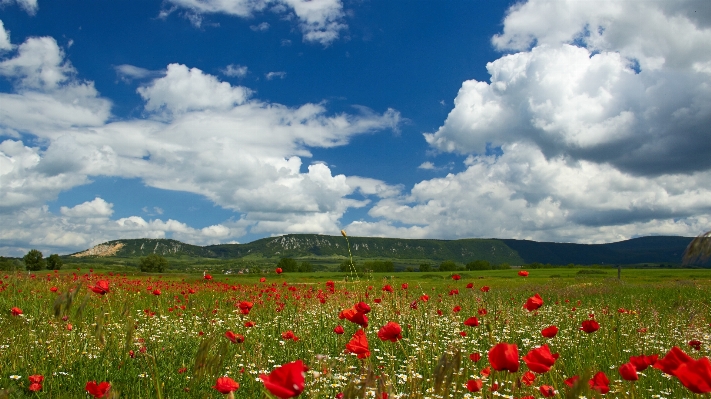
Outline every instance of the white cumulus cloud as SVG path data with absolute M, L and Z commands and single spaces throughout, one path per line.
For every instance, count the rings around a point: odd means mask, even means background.
M 30 15 L 35 15 L 38 9 L 38 5 L 37 0 L 0 0 L 0 5 L 4 6 L 15 3 L 23 9 Z
M 393 194 L 393 188 L 382 182 L 364 179 L 349 182 L 346 176 L 333 174 L 327 165 L 316 163 L 302 169 L 302 157 L 311 157 L 309 147 L 333 147 L 347 144 L 352 136 L 397 128 L 400 118 L 398 111 L 388 110 L 381 114 L 360 106 L 352 113 L 330 114 L 323 104 L 305 104 L 293 107 L 251 99 L 249 88 L 232 85 L 198 69 L 179 64 L 168 65 L 165 73 L 140 86 L 138 92 L 145 101 L 144 117 L 109 122 L 111 103 L 99 95 L 91 82 L 83 81 L 52 38 L 30 38 L 0 63 L 0 72 L 14 83 L 14 93 L 0 93 L 0 131 L 11 137 L 0 143 L 0 212 L 4 219 L 22 226 L 4 229 L 0 242 L 0 251 L 10 252 L 42 245 L 55 251 L 77 251 L 98 240 L 132 237 L 170 237 L 196 243 L 233 241 L 246 233 L 330 232 L 339 230 L 339 220 L 350 207 L 363 207 L 368 201 L 349 199 L 350 194 L 386 196 Z M 239 212 L 237 221 L 229 220 L 218 225 L 197 229 L 175 220 L 145 219 L 136 215 L 115 220 L 111 218 L 111 205 L 100 198 L 60 210 L 59 215 L 52 215 L 44 205 L 62 192 L 91 181 L 95 175 L 141 179 L 146 185 L 161 189 L 185 191 L 205 196 L 219 206 Z M 33 136 L 41 145 L 25 144 L 13 131 Z M 15 234 L 19 228 L 34 232 L 48 231 L 40 235 Z
M 497 49 L 508 52 L 487 65 L 490 81 L 465 80 L 454 101 L 454 108 L 437 132 L 425 134 L 426 141 L 437 151 L 469 154 L 465 171 L 418 183 L 407 196 L 380 200 L 369 212 L 380 221 L 355 223 L 349 230 L 419 237 L 508 237 L 558 241 L 603 242 L 650 234 L 695 235 L 709 228 L 711 204 L 707 198 L 711 185 L 711 89 L 711 8 L 703 1 L 619 2 L 615 1 L 531 0 L 511 6 L 504 20 L 503 31 L 491 39 Z M 485 156 L 490 147 L 499 148 L 504 154 Z
M 202 15 L 218 13 L 245 18 L 251 17 L 256 13 L 269 9 L 275 12 L 290 14 L 295 16 L 303 36 L 303 41 L 312 42 L 328 45 L 338 38 L 341 31 L 348 27 L 343 20 L 345 15 L 342 2 L 338 0 L 236 0 L 232 1 L 216 0 L 168 0 L 168 2 L 187 11 L 190 19 L 194 24 L 199 26 L 202 21 Z M 265 30 L 269 28 L 268 24 L 262 23 L 253 27 L 254 30 Z

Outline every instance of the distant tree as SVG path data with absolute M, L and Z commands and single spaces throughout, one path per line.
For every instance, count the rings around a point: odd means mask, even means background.
M 299 266 L 298 271 L 303 273 L 306 272 L 313 272 L 313 266 L 310 262 L 306 261 L 303 261 Z
M 282 258 L 279 262 L 276 267 L 281 268 L 283 272 L 296 272 L 298 269 L 298 265 L 296 261 L 294 259 L 290 258 Z
M 61 259 L 58 254 L 51 254 L 47 259 L 47 268 L 51 270 L 60 270 L 63 265 L 63 263 Z
M 350 260 L 344 260 L 339 266 L 339 271 L 344 272 L 350 272 L 354 270 L 355 270 L 359 272 L 356 262 L 352 262 L 354 263 L 352 265 Z
M 497 270 L 506 270 L 511 269 L 510 265 L 509 264 L 504 262 L 505 263 L 498 264 L 496 267 Z
M 27 270 L 32 271 L 36 271 L 44 269 L 46 264 L 42 254 L 39 250 L 31 249 L 23 258 L 24 262 Z
M 491 263 L 485 260 L 475 260 L 477 261 L 470 262 L 466 264 L 466 269 L 469 270 L 491 270 L 492 268 Z
M 413 272 L 415 271 L 414 267 L 410 266 L 407 266 L 405 269 L 406 272 Z
M 394 272 L 394 265 L 392 261 L 368 261 L 363 264 L 364 271 L 379 272 Z
M 18 260 L 11 258 L 0 257 L 0 270 L 7 271 L 18 269 L 21 265 Z
M 148 255 L 145 257 L 140 258 L 140 270 L 143 272 L 164 272 L 167 268 L 168 264 L 167 260 L 163 257 L 159 255 L 153 253 Z
M 431 265 L 428 263 L 423 263 L 419 265 L 419 271 L 422 272 L 430 272 L 431 270 Z
M 455 271 L 459 270 L 459 268 L 455 262 L 450 260 L 446 261 L 442 262 L 439 267 L 440 272 L 441 271 Z

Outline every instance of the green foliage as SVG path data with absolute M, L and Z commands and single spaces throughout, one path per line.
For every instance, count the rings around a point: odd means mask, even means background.
M 167 260 L 163 257 L 159 255 L 155 254 L 149 254 L 149 255 L 140 259 L 140 270 L 143 272 L 164 272 L 167 268 L 168 264 Z
M 483 260 L 475 260 L 477 261 L 470 262 L 466 264 L 466 269 L 469 270 L 489 270 L 493 269 L 489 261 Z
M 276 267 L 281 268 L 283 272 L 295 272 L 297 271 L 299 267 L 297 263 L 294 259 L 290 258 L 282 258 L 279 262 Z
M 368 261 L 363 263 L 363 271 L 376 272 L 395 272 L 393 261 Z
M 350 260 L 345 260 L 339 264 L 339 271 L 344 272 L 352 272 L 353 270 L 357 270 L 355 260 L 352 265 Z
M 419 271 L 422 272 L 430 272 L 431 270 L 431 265 L 428 263 L 423 263 L 419 265 Z
M 8 258 L 2 257 L 0 255 L 0 270 L 7 271 L 13 270 L 20 269 L 21 266 L 17 260 L 12 258 Z
M 63 263 L 61 259 L 58 254 L 51 254 L 47 259 L 47 268 L 51 270 L 58 270 L 62 269 Z
M 507 270 L 511 269 L 511 266 L 507 263 L 503 263 L 496 265 L 495 269 L 498 270 Z
M 449 260 L 442 262 L 439 267 L 440 272 L 441 271 L 455 271 L 459 270 L 459 268 L 457 264 L 453 261 Z
M 42 254 L 39 250 L 31 249 L 23 258 L 24 262 L 27 270 L 32 271 L 38 271 L 44 269 L 46 264 Z
M 298 271 L 304 273 L 313 272 L 314 268 L 313 269 L 313 264 L 307 261 L 303 261 L 299 266 Z

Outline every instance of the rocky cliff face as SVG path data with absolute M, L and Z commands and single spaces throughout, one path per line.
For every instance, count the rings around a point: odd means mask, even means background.
M 102 257 L 113 256 L 117 254 L 124 246 L 124 244 L 120 242 L 112 243 L 106 243 L 97 245 L 85 251 L 71 255 L 71 256 L 76 257 L 97 256 Z

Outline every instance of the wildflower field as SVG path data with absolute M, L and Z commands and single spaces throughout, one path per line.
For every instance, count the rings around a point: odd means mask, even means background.
M 692 398 L 711 391 L 711 364 L 708 359 L 711 328 L 711 272 L 704 270 L 624 270 L 620 281 L 613 270 L 589 275 L 579 269 L 445 273 L 401 273 L 353 277 L 344 273 L 282 274 L 270 273 L 263 276 L 215 276 L 130 274 L 76 269 L 62 272 L 12 273 L 0 276 L 0 397 L 81 398 L 357 398 L 574 398 Z

